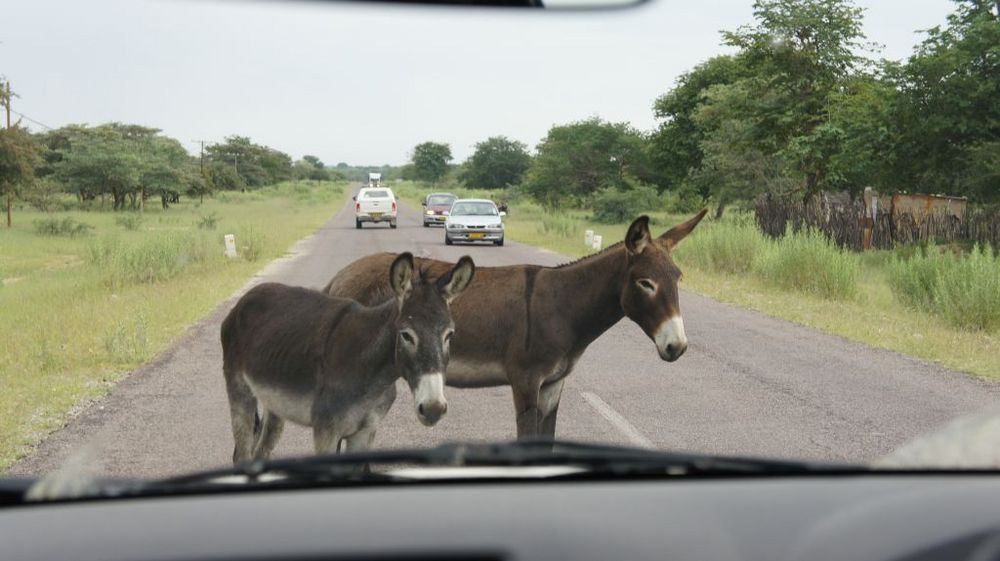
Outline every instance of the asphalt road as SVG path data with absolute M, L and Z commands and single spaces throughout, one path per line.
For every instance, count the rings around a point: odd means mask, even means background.
M 1000 386 L 888 351 L 878 350 L 683 291 L 681 301 L 690 347 L 677 363 L 661 362 L 651 341 L 626 318 L 589 347 L 567 381 L 560 410 L 557 437 L 707 452 L 851 461 L 871 460 L 952 418 L 999 402 Z M 125 378 L 111 395 L 89 406 L 11 470 L 11 474 L 40 474 L 55 469 L 75 455 L 98 473 L 120 476 L 158 476 L 226 465 L 231 459 L 232 436 L 221 368 L 220 323 L 236 300 L 235 294 L 151 363 Z M 422 229 L 418 211 L 402 206 L 396 231 L 379 224 L 356 231 L 350 205 L 343 208 L 315 234 L 295 246 L 292 257 L 271 264 L 251 282 L 274 281 L 320 288 L 345 264 L 376 251 L 403 251 L 452 261 L 469 253 L 480 266 L 529 262 L 552 266 L 567 259 L 551 252 L 510 242 L 503 249 L 490 246 L 444 246 L 441 228 Z M 400 382 L 399 398 L 382 425 L 375 445 L 381 447 L 427 446 L 454 440 L 508 440 L 516 435 L 509 387 L 448 391 L 449 414 L 433 429 L 418 424 L 406 386 Z M 276 456 L 311 453 L 310 430 L 288 424 Z

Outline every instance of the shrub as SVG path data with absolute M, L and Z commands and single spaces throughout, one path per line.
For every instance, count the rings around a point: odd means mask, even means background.
M 620 190 L 612 188 L 603 189 L 593 197 L 593 219 L 598 222 L 609 224 L 613 224 L 631 221 L 640 214 L 657 210 L 660 206 L 659 195 L 653 187 L 638 185 L 628 190 Z
M 134 363 L 143 361 L 148 357 L 150 345 L 148 333 L 148 322 L 145 316 L 140 313 L 131 322 L 121 321 L 104 337 L 104 343 L 105 349 L 109 356 L 118 361 L 128 363 Z
M 206 261 L 218 253 L 209 240 L 203 236 L 185 232 L 171 232 L 135 243 L 127 243 L 116 237 L 105 238 L 90 246 L 88 254 L 88 262 L 100 268 L 105 275 L 106 283 L 114 288 L 132 284 L 157 282 L 173 278 L 191 265 Z
M 888 280 L 893 292 L 899 301 L 910 308 L 936 315 L 943 318 L 953 325 L 965 329 L 992 331 L 1000 329 L 1000 257 L 989 247 L 984 249 L 976 246 L 966 255 L 957 256 L 950 253 L 944 253 L 933 247 L 908 259 L 894 258 L 889 268 Z
M 247 225 L 240 228 L 237 234 L 236 240 L 239 255 L 248 261 L 253 262 L 257 261 L 263 254 L 265 250 L 266 239 L 263 233 L 256 227 L 252 225 Z
M 765 241 L 753 267 L 754 272 L 763 279 L 780 287 L 814 294 L 829 299 L 842 299 L 850 297 L 856 293 L 860 267 L 859 257 L 837 247 L 818 230 L 804 230 L 796 233 L 786 232 L 785 237 Z
M 213 212 L 213 213 L 206 215 L 201 216 L 197 219 L 196 224 L 199 229 L 210 230 L 215 230 L 220 219 L 217 214 Z
M 143 219 L 142 215 L 135 213 L 127 213 L 116 216 L 115 222 L 126 230 L 131 231 L 137 231 L 141 226 Z
M 677 247 L 676 254 L 680 261 L 702 269 L 725 273 L 738 274 L 750 272 L 759 256 L 766 246 L 766 240 L 754 223 L 751 217 L 741 216 L 733 220 L 703 221 L 696 230 Z
M 78 221 L 70 217 L 65 217 L 61 219 L 55 218 L 45 218 L 34 221 L 35 232 L 41 235 L 75 237 L 85 235 L 94 228 L 91 225 Z

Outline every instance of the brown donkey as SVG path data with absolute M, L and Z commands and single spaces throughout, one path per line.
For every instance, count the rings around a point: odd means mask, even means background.
M 467 255 L 456 264 L 436 270 L 432 282 L 426 272 L 414 273 L 412 254 L 405 253 L 387 261 L 379 271 L 393 298 L 368 308 L 350 299 L 328 297 L 319 291 L 273 283 L 262 284 L 250 290 L 237 303 L 222 323 L 223 368 L 227 386 L 235 445 L 233 461 L 267 458 L 279 439 L 285 420 L 313 428 L 316 453 L 336 453 L 343 439 L 347 450 L 370 448 L 378 423 L 390 408 L 396 396 L 396 379 L 405 378 L 413 394 L 419 420 L 430 427 L 447 412 L 442 379 L 448 363 L 450 342 L 454 328 L 448 304 L 469 285 L 476 267 Z M 258 403 L 264 418 L 257 418 Z
M 651 236 L 646 215 L 631 223 L 624 241 L 596 254 L 556 267 L 521 265 L 501 267 L 480 267 L 464 295 L 453 303 L 452 314 L 457 330 L 452 346 L 452 358 L 446 373 L 446 385 L 459 388 L 512 385 L 518 437 L 554 436 L 558 407 L 564 380 L 587 347 L 623 317 L 630 317 L 653 341 L 662 360 L 676 361 L 688 348 L 679 306 L 677 282 L 682 275 L 670 256 L 672 250 L 703 219 L 705 211 L 656 238 Z M 392 292 L 382 273 L 395 256 L 386 252 L 361 258 L 340 271 L 323 290 L 330 295 L 351 298 L 371 306 L 392 297 Z M 445 272 L 451 265 L 443 261 L 418 258 L 416 264 L 435 273 Z

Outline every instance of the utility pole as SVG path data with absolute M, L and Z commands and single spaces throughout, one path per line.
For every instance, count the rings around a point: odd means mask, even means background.
M 14 94 L 11 90 L 9 81 L 4 80 L 3 82 L 0 82 L 0 101 L 4 105 L 6 113 L 6 128 L 11 129 L 11 100 Z M 7 227 L 9 230 L 12 226 L 12 196 L 11 189 L 8 189 L 6 196 L 6 209 Z
M 6 111 L 6 128 L 11 128 L 11 99 L 14 95 L 11 89 L 9 81 L 4 81 L 0 86 L 0 100 L 2 100 Z
M 200 170 L 203 178 L 205 174 L 204 165 L 204 141 L 200 139 Z

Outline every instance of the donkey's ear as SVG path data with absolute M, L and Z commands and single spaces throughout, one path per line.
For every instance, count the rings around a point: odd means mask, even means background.
M 640 255 L 652 240 L 649 228 L 649 217 L 644 214 L 633 221 L 627 231 L 624 243 L 630 255 Z
M 404 252 L 395 259 L 390 267 L 389 275 L 390 285 L 400 302 L 406 299 L 412 289 L 413 255 L 408 252 Z
M 463 256 L 451 270 L 437 280 L 437 284 L 438 288 L 445 299 L 449 303 L 466 289 L 470 283 L 474 275 L 475 267 L 473 260 L 468 256 Z
M 706 207 L 694 217 L 683 223 L 672 228 L 659 237 L 659 241 L 664 244 L 667 250 L 671 250 L 685 237 L 694 229 L 707 213 L 708 209 Z

